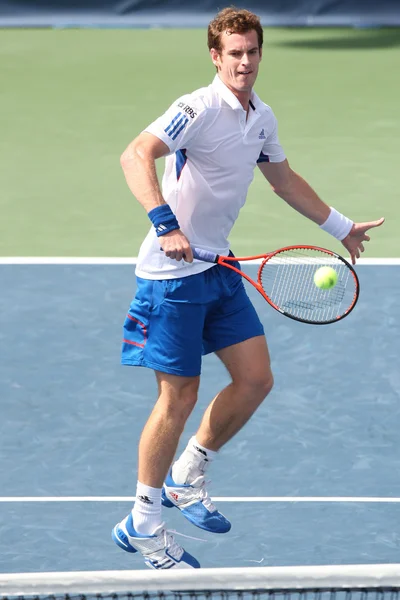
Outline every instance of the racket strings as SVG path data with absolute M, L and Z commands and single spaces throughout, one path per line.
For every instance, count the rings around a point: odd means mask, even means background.
M 335 256 L 317 249 L 308 249 L 286 250 L 278 253 L 267 260 L 262 264 L 259 274 L 259 282 L 268 296 L 275 305 L 286 313 L 303 320 L 309 320 L 315 322 L 325 322 L 337 319 L 350 309 L 355 300 L 357 291 L 357 284 L 347 264 Z M 337 272 L 337 283 L 332 289 L 322 289 L 317 287 L 314 282 L 314 276 L 317 270 L 322 267 L 331 267 Z

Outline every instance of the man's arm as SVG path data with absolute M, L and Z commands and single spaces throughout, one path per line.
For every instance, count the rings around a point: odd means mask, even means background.
M 168 146 L 160 139 L 150 133 L 144 132 L 131 142 L 121 156 L 120 161 L 129 189 L 146 211 L 148 213 L 154 209 L 166 204 L 162 195 L 157 175 L 155 161 L 159 158 L 163 157 L 170 153 Z M 193 257 L 189 242 L 180 229 L 176 229 L 159 237 L 160 245 L 167 257 L 180 261 L 184 257 L 186 262 L 193 262 Z
M 168 146 L 157 137 L 149 133 L 144 132 L 131 142 L 121 156 L 120 161 L 128 186 L 132 193 L 147 212 L 165 203 L 160 189 L 155 164 L 155 160 L 165 156 L 170 152 Z
M 320 226 L 326 222 L 331 213 L 331 209 L 328 205 L 324 203 L 318 195 L 305 180 L 291 169 L 287 160 L 278 163 L 266 162 L 259 163 L 259 167 L 264 176 L 269 182 L 274 192 L 287 202 L 294 209 Z M 360 252 L 364 252 L 364 247 L 363 242 L 370 239 L 366 232 L 370 228 L 380 226 L 384 221 L 383 217 L 377 221 L 365 223 L 354 223 L 348 235 L 342 239 L 338 238 L 350 254 L 353 264 L 355 264 L 356 259 L 360 257 Z
M 330 207 L 321 200 L 317 194 L 305 180 L 291 169 L 287 160 L 277 163 L 263 162 L 258 165 L 261 171 L 270 184 L 274 192 L 287 202 L 290 206 L 303 215 L 321 226 L 327 219 L 330 213 Z

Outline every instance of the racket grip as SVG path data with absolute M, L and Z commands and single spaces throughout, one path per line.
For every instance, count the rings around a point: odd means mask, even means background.
M 210 251 L 198 248 L 191 246 L 193 255 L 194 258 L 205 262 L 216 263 L 218 262 L 218 255 Z

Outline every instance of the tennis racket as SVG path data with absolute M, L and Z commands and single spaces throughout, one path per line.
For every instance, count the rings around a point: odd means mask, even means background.
M 288 317 L 301 322 L 320 325 L 334 323 L 344 318 L 352 311 L 356 304 L 359 296 L 359 282 L 356 272 L 346 260 L 336 253 L 320 247 L 303 245 L 285 247 L 272 252 L 255 256 L 241 257 L 223 256 L 192 246 L 193 255 L 195 259 L 218 264 L 237 272 L 253 285 L 268 303 L 276 310 Z M 315 271 L 322 267 L 331 267 L 337 272 L 337 283 L 332 289 L 322 289 L 317 287 L 314 282 Z M 232 263 L 236 261 L 243 262 L 256 259 L 262 259 L 256 281 L 236 267 Z

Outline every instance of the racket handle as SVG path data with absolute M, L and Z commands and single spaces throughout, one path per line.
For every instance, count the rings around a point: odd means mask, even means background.
M 191 246 L 193 255 L 194 258 L 205 262 L 216 263 L 218 262 L 218 254 L 216 254 L 210 251 L 198 248 Z

